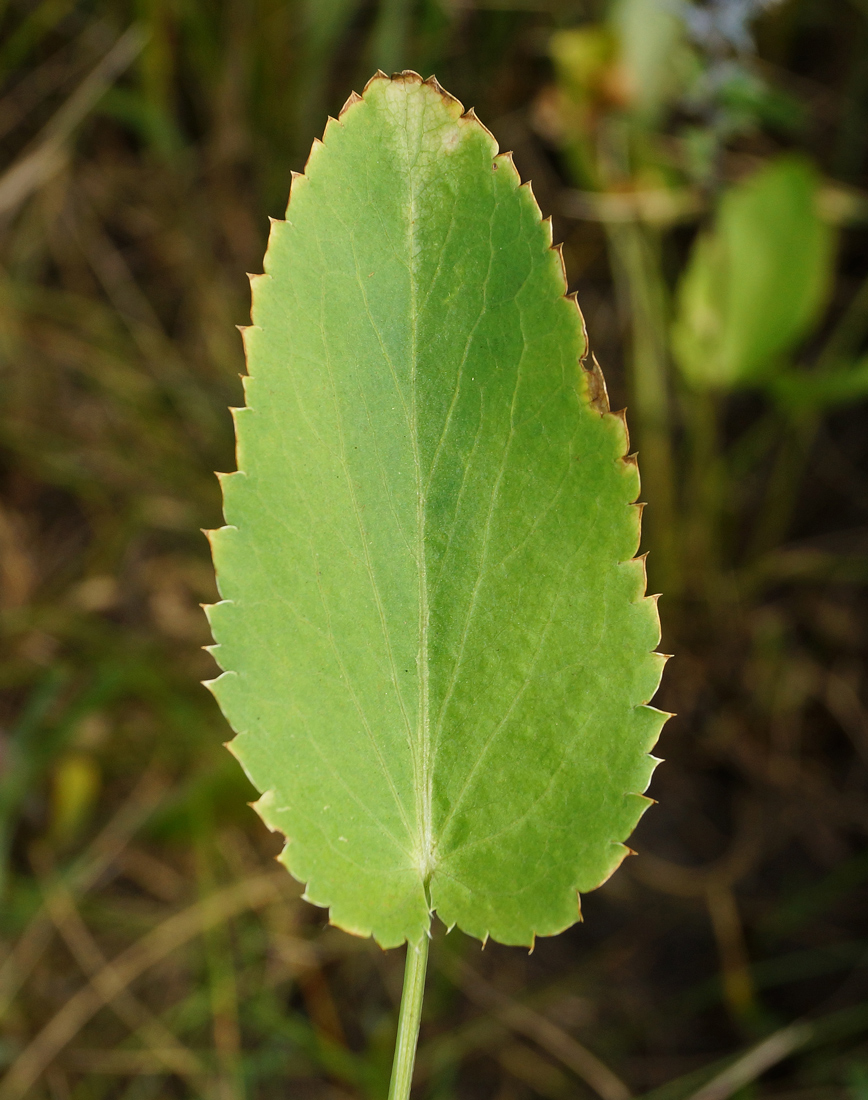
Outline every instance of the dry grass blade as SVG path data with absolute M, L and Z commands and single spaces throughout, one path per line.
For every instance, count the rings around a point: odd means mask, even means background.
M 207 1071 L 201 1060 L 175 1038 L 172 1032 L 118 980 L 112 964 L 108 962 L 82 919 L 69 892 L 62 887 L 56 886 L 46 892 L 46 906 L 54 924 L 73 956 L 98 993 L 114 1010 L 123 1023 L 147 1042 L 151 1052 L 161 1064 L 161 1070 L 185 1077 L 195 1093 L 207 1096 L 207 1091 L 202 1088 L 202 1081 Z
M 739 816 L 738 829 L 730 849 L 720 858 L 704 866 L 692 867 L 682 866 L 644 850 L 637 860 L 631 862 L 630 870 L 639 881 L 655 890 L 683 898 L 702 897 L 712 891 L 730 888 L 754 868 L 762 857 L 766 836 L 761 807 L 752 800 L 745 803 Z
M 64 1068 L 80 1073 L 125 1076 L 133 1076 L 137 1075 L 157 1077 L 166 1073 L 167 1060 L 172 1057 L 173 1051 L 156 1049 L 138 1050 L 107 1050 L 73 1049 L 64 1058 Z
M 79 896 L 88 890 L 114 862 L 135 833 L 157 806 L 166 789 L 165 781 L 149 770 L 143 777 L 135 789 L 77 862 L 68 876 L 65 888 L 70 890 L 74 896 Z M 37 912 L 0 968 L 0 1019 L 5 1014 L 19 990 L 41 958 L 52 937 L 52 921 L 43 905 Z
M 49 179 L 63 162 L 63 147 L 75 129 L 84 119 L 114 80 L 127 68 L 144 47 L 145 39 L 140 30 L 134 25 L 124 33 L 42 130 L 30 150 L 26 152 L 0 176 L 0 215 L 8 215 Z
M 724 1100 L 746 1085 L 754 1081 L 767 1070 L 786 1058 L 813 1037 L 815 1029 L 808 1023 L 796 1023 L 779 1030 L 754 1047 L 691 1096 L 688 1100 Z
M 105 1003 L 165 956 L 202 932 L 242 912 L 259 908 L 274 900 L 286 882 L 286 872 L 282 870 L 257 876 L 225 888 L 168 919 L 119 955 L 92 979 L 90 984 L 79 990 L 49 1022 L 18 1057 L 0 1085 L 0 1100 L 17 1100 L 24 1097 L 53 1059 Z
M 513 1042 L 498 1053 L 498 1060 L 503 1068 L 513 1077 L 529 1086 L 536 1094 L 546 1097 L 550 1100 L 561 1100 L 574 1094 L 575 1090 L 574 1082 L 556 1066 L 547 1060 L 535 1050 L 521 1042 Z
M 93 63 L 95 58 L 105 53 L 113 37 L 108 27 L 100 22 L 85 28 L 78 38 L 66 42 L 45 60 L 31 68 L 15 83 L 4 91 L 0 104 L 0 140 L 13 130 L 50 95 L 73 85 L 82 72 Z
M 452 977 L 471 1001 L 493 1014 L 512 1030 L 532 1040 L 576 1074 L 603 1100 L 629 1100 L 632 1094 L 624 1082 L 591 1051 L 541 1014 L 503 994 L 479 975 L 466 962 L 452 965 L 447 963 L 444 968 L 448 976 Z

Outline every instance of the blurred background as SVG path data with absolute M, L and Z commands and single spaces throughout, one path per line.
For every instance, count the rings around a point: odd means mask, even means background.
M 868 1097 L 868 556 L 868 2 L 861 0 L 4 0 L 0 5 L 0 941 L 0 1100 L 197 1097 L 207 1100 L 380 1100 L 386 1094 L 403 958 L 329 928 L 272 858 L 280 846 L 245 803 L 255 796 L 222 744 L 230 733 L 200 681 L 214 674 L 201 604 L 216 596 L 203 529 L 221 522 L 215 471 L 234 467 L 229 405 L 241 403 L 238 325 L 248 319 L 247 271 L 260 271 L 269 215 L 282 216 L 290 179 L 326 120 L 378 67 L 432 72 L 495 132 L 553 220 L 615 408 L 626 405 L 643 476 L 651 590 L 662 592 L 663 650 L 674 652 L 657 705 L 680 713 L 664 729 L 651 808 L 631 843 L 641 853 L 584 903 L 585 922 L 532 953 L 436 934 L 418 1065 L 417 1094 L 436 1100 L 580 1100 Z

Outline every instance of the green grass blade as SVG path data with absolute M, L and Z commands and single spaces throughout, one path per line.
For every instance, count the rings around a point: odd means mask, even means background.
M 263 276 L 253 277 L 253 324 L 247 331 L 246 408 L 236 411 L 239 472 L 223 477 L 226 526 L 211 535 L 222 600 L 209 611 L 222 669 L 212 688 L 237 735 L 231 747 L 262 795 L 256 807 L 266 822 L 289 838 L 281 859 L 337 925 L 390 946 L 426 936 L 432 912 L 478 937 L 526 945 L 579 919 L 577 892 L 599 886 L 621 862 L 655 762 L 649 755 L 665 716 L 645 705 L 655 692 L 662 670 L 656 604 L 646 596 L 639 542 L 638 474 L 622 417 L 608 413 L 600 373 L 581 370 L 587 346 L 581 315 L 566 291 L 562 261 L 532 194 L 485 127 L 433 81 L 377 75 L 328 127 L 293 186 L 286 222 L 273 223 Z

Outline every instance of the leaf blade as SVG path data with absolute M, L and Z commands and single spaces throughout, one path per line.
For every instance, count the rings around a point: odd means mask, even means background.
M 622 842 L 642 811 L 660 715 L 644 708 L 661 675 L 656 610 L 644 597 L 644 568 L 632 559 L 639 539 L 638 480 L 622 420 L 593 406 L 579 364 L 586 350 L 583 322 L 566 289 L 561 261 L 533 197 L 487 131 L 437 85 L 406 73 L 400 78 L 377 77 L 314 147 L 305 175 L 294 180 L 287 222 L 273 225 L 263 277 L 253 281 L 253 327 L 247 331 L 247 408 L 237 415 L 240 474 L 224 479 L 227 527 L 211 536 L 223 601 L 210 611 L 221 668 L 214 690 L 237 735 L 232 748 L 264 796 L 256 808 L 290 838 L 283 859 L 337 924 L 390 945 L 426 934 L 430 908 L 476 935 L 526 944 L 577 920 L 576 889 L 597 886 L 623 858 Z M 570 822 L 577 813 L 584 822 L 585 838 L 577 841 Z M 560 853 L 537 859 L 558 834 Z M 615 684 L 611 699 L 592 687 Z

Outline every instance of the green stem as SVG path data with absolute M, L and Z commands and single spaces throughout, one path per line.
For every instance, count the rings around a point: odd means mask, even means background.
M 429 946 L 427 934 L 418 944 L 408 943 L 398 1031 L 388 1100 L 407 1100 L 410 1094 L 421 1016 Z

